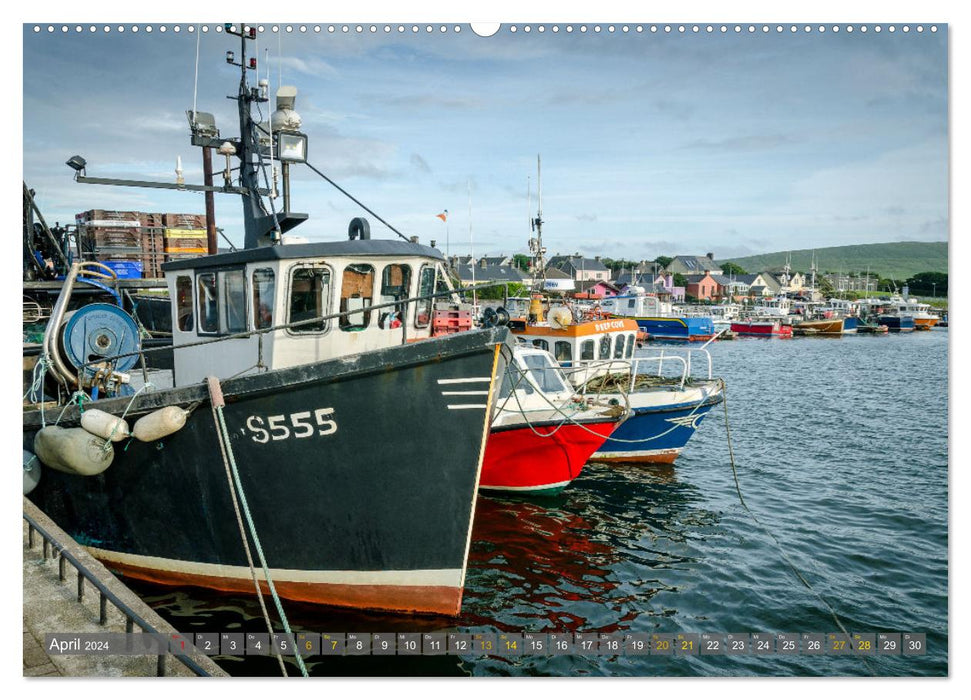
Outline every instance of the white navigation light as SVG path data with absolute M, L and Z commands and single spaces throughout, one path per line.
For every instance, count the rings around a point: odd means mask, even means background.
M 307 135 L 300 133 L 294 133 L 280 132 L 278 135 L 278 151 L 277 156 L 281 162 L 306 162 L 307 158 Z

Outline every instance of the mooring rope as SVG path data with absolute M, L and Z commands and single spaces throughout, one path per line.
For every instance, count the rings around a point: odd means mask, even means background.
M 786 552 L 776 535 L 760 521 L 744 500 L 740 488 L 730 431 L 726 384 L 723 379 L 718 379 L 722 389 L 726 434 L 731 466 L 735 487 L 740 503 L 751 518 L 775 544 L 777 550 L 785 562 L 796 577 L 828 610 L 832 616 L 837 626 L 846 637 L 847 641 L 854 647 L 853 639 L 842 623 L 834 608 L 811 584 L 799 570 Z M 877 675 L 866 656 L 860 656 L 871 675 Z
M 245 514 L 251 535 L 258 554 L 267 584 L 282 622 L 286 635 L 292 638 L 292 633 L 286 616 L 272 580 L 261 545 L 243 489 L 222 410 L 222 394 L 218 378 L 208 377 L 207 382 L 211 399 L 212 412 L 224 465 L 229 483 L 230 492 L 242 542 L 249 566 L 260 606 L 271 639 L 274 632 L 267 608 L 266 608 L 241 514 Z M 293 647 L 296 661 L 304 678 L 309 676 L 294 639 Z M 276 655 L 283 675 L 288 676 L 282 656 L 278 651 Z

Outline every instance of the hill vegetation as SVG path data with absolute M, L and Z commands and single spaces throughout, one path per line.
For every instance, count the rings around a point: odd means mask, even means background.
M 881 277 L 901 281 L 923 272 L 933 272 L 948 273 L 948 242 L 899 242 L 842 246 L 814 249 L 818 273 L 847 273 L 852 272 L 865 273 L 868 267 L 870 272 Z M 809 272 L 814 250 L 806 249 L 786 252 L 781 252 L 716 261 L 720 263 L 731 262 L 752 273 L 785 265 L 787 255 L 791 256 L 791 266 L 794 271 Z

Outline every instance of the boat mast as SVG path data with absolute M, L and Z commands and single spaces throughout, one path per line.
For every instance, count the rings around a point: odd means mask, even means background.
M 261 95 L 258 88 L 250 89 L 247 83 L 247 70 L 256 70 L 256 58 L 248 60 L 246 55 L 247 41 L 256 39 L 256 29 L 240 23 L 238 31 L 233 30 L 231 24 L 225 27 L 226 33 L 240 37 L 240 54 L 238 63 L 233 62 L 227 55 L 227 62 L 240 67 L 240 82 L 237 96 L 229 98 L 237 100 L 240 129 L 239 141 L 235 143 L 239 166 L 240 187 L 245 191 L 242 195 L 245 239 L 244 248 L 252 248 L 279 242 L 280 234 L 277 217 L 269 215 L 264 206 L 259 191 L 258 172 L 259 162 L 253 158 L 259 153 L 259 143 L 251 113 L 251 104 L 270 101 L 268 96 Z
M 544 255 L 546 251 L 542 243 L 542 196 L 541 173 L 541 161 L 539 153 L 537 159 L 538 201 L 537 217 L 530 220 L 531 230 L 536 231 L 536 237 L 530 239 L 530 248 L 534 258 L 534 270 L 539 270 L 542 282 L 540 289 L 545 289 L 546 285 L 546 279 Z

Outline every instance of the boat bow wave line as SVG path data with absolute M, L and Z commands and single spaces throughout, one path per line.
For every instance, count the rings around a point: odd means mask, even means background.
M 461 569 L 436 569 L 405 571 L 315 571 L 271 568 L 269 573 L 274 582 L 347 584 L 352 585 L 387 585 L 391 584 L 405 586 L 459 586 L 461 581 Z M 247 566 L 211 564 L 110 551 L 94 547 L 86 547 L 91 554 L 102 561 L 148 569 L 193 575 L 233 578 L 244 578 L 251 583 L 253 574 Z M 255 570 L 258 580 L 266 580 L 262 569 L 257 566 Z
M 271 577 L 278 593 L 286 599 L 314 604 L 409 613 L 457 614 L 461 608 L 464 569 L 400 571 L 313 571 L 286 569 L 271 569 Z M 248 566 L 217 565 L 129 554 L 89 548 L 92 554 L 103 561 L 112 569 L 129 577 L 170 586 L 197 586 L 250 596 L 253 591 L 253 578 Z M 270 590 L 261 569 L 256 569 L 257 578 L 265 594 Z

